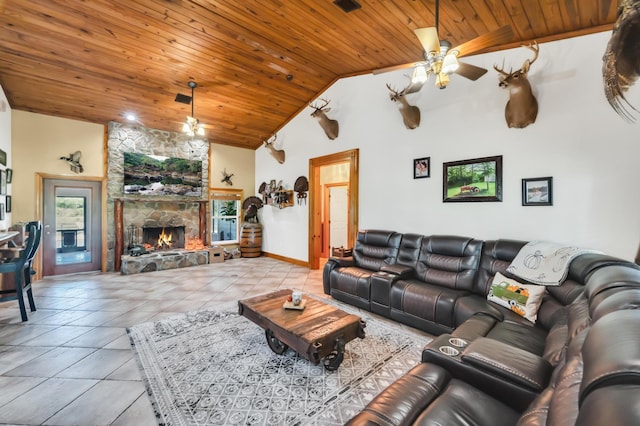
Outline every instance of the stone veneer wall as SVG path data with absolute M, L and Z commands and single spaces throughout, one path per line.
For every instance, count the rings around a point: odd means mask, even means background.
M 142 235 L 142 226 L 155 227 L 170 227 L 185 226 L 185 242 L 199 237 L 199 203 L 190 202 L 158 201 L 130 201 L 126 200 L 123 207 L 125 244 L 128 244 L 128 226 L 133 224 L 139 227 L 138 233 L 141 239 Z M 134 243 L 140 243 L 143 241 L 137 241 Z
M 123 200 L 123 221 L 125 244 L 127 244 L 127 225 L 134 224 L 138 226 L 180 226 L 184 224 L 187 238 L 194 238 L 198 236 L 199 218 L 199 202 L 208 200 L 209 141 L 205 140 L 191 140 L 181 133 L 163 131 L 113 122 L 110 122 L 108 127 L 107 202 L 107 241 L 108 271 L 114 271 L 115 222 L 114 213 L 114 200 L 119 199 Z M 185 196 L 149 196 L 124 194 L 124 178 L 123 174 L 124 152 L 133 152 L 151 155 L 157 155 L 202 161 L 202 193 L 201 197 Z M 211 217 L 207 204 L 207 218 Z

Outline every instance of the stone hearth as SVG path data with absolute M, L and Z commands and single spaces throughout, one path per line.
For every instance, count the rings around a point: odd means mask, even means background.
M 187 267 L 201 265 L 209 263 L 209 249 L 202 250 L 179 250 L 161 251 L 137 256 L 121 255 L 121 274 L 128 275 L 156 271 L 182 268 Z

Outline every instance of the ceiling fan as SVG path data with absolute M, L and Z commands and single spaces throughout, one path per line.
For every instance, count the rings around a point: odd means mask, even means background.
M 486 73 L 487 69 L 466 63 L 457 61 L 459 57 L 475 53 L 489 47 L 510 42 L 514 36 L 511 26 L 508 25 L 475 38 L 453 48 L 450 42 L 438 39 L 439 9 L 439 0 L 436 0 L 435 27 L 418 28 L 413 30 L 424 49 L 424 61 L 415 62 L 374 70 L 372 74 L 379 74 L 406 68 L 414 68 L 411 78 L 411 83 L 404 93 L 413 93 L 420 90 L 431 74 L 436 76 L 435 86 L 443 90 L 450 81 L 449 76 L 454 73 L 474 81 Z

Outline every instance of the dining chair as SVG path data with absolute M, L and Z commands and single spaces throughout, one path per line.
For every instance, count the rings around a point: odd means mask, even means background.
M 23 322 L 28 320 L 23 294 L 26 292 L 31 311 L 37 311 L 33 297 L 31 283 L 33 260 L 40 244 L 42 233 L 42 226 L 40 220 L 27 223 L 25 231 L 29 233 L 24 247 L 0 249 L 0 253 L 4 256 L 17 253 L 17 257 L 5 257 L 0 265 L 0 274 L 6 274 L 13 273 L 14 281 L 14 289 L 10 289 L 0 290 L 1 301 L 18 300 L 22 319 Z M 3 296 L 8 293 L 10 296 Z

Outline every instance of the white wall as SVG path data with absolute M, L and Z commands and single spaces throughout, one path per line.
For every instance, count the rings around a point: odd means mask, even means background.
M 475 83 L 455 75 L 447 89 L 437 90 L 430 80 L 420 93 L 409 96 L 409 102 L 420 107 L 423 119 L 418 129 L 406 130 L 396 106 L 389 99 L 386 82 L 399 88 L 408 82 L 404 71 L 342 79 L 329 88 L 324 95 L 331 99 L 329 116 L 340 121 L 340 136 L 331 142 L 307 109 L 278 133 L 278 147 L 286 150 L 286 163 L 280 166 L 263 147 L 256 151 L 256 191 L 261 182 L 282 179 L 290 190 L 297 176 L 308 175 L 308 159 L 354 148 L 360 148 L 360 175 L 359 228 L 364 229 L 385 229 L 426 234 L 450 234 L 470 236 L 482 239 L 509 238 L 526 240 L 539 239 L 568 243 L 595 249 L 630 260 L 634 258 L 640 241 L 640 197 L 638 188 L 640 147 L 637 125 L 629 124 L 616 115 L 604 96 L 600 61 L 611 33 L 607 32 L 540 45 L 540 54 L 529 75 L 540 106 L 537 122 L 524 129 L 508 129 L 504 119 L 504 108 L 509 94 L 498 87 L 497 73 L 491 68 L 505 59 L 505 68 L 519 68 L 531 52 L 522 48 L 469 57 L 462 60 L 489 69 L 488 73 Z M 480 203 L 442 203 L 442 163 L 495 155 L 503 155 L 503 201 Z M 296 206 L 280 210 L 265 206 L 261 212 L 264 251 L 304 261 L 308 259 L 308 205 Z M 549 207 L 521 207 L 521 178 L 553 176 L 554 205 Z M 412 159 L 431 156 L 431 178 L 413 180 Z M 640 108 L 640 92 L 634 87 L 627 98 Z
M 0 87 L 0 149 L 6 153 L 6 166 L 0 165 L 0 169 L 12 168 L 11 156 L 12 154 L 11 145 L 11 120 L 12 112 L 9 103 L 1 86 Z M 10 212 L 5 214 L 4 219 L 0 221 L 0 229 L 7 229 L 12 223 L 12 215 Z M 11 196 L 12 192 L 11 189 L 12 185 L 8 183 L 7 188 L 7 194 Z M 6 196 L 0 196 L 0 203 L 6 203 Z M 13 200 L 12 202 L 12 212 L 13 210 Z

